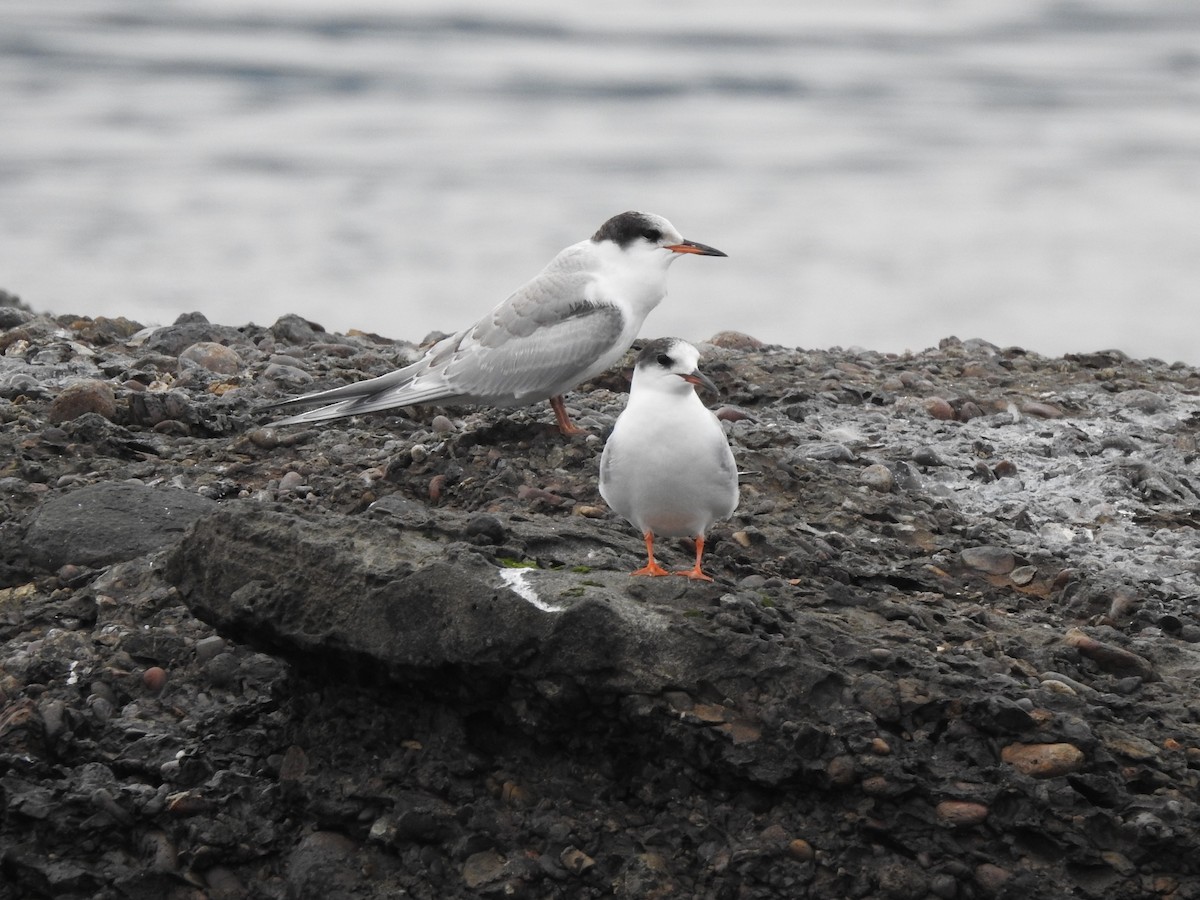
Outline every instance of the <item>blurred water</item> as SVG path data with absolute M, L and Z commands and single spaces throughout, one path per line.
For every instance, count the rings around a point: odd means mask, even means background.
M 1136 355 L 1200 362 L 1200 4 L 1165 0 L 1115 2 L 855 0 L 828 3 L 706 0 L 572 4 L 539 0 L 392 3 L 386 0 L 5 0 L 0 9 L 0 285 L 41 309 L 165 322 L 194 309 L 224 324 L 266 323 L 294 311 L 336 330 L 357 328 L 410 339 L 468 324 L 612 213 L 636 207 L 668 216 L 687 237 L 721 247 L 731 259 L 682 259 L 671 272 L 671 296 L 648 320 L 645 333 L 701 339 L 728 327 L 793 346 L 857 345 L 886 350 L 921 349 L 952 333 L 1052 353 L 1115 347 Z

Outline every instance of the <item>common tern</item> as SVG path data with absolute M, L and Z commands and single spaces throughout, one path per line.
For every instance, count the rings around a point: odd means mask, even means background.
M 383 376 L 286 400 L 273 406 L 289 407 L 322 406 L 278 421 L 278 425 L 316 422 L 410 405 L 437 403 L 513 407 L 549 400 L 562 434 L 587 433 L 572 423 L 563 402 L 564 392 L 606 370 L 622 356 L 636 337 L 648 313 L 665 297 L 667 269 L 680 255 L 727 256 L 715 248 L 685 239 L 664 217 L 629 210 L 606 221 L 592 237 L 563 249 L 537 276 L 509 296 L 479 322 L 437 342 L 418 361 Z
M 695 538 L 695 564 L 692 569 L 673 573 L 694 579 L 713 580 L 700 569 L 706 531 L 713 522 L 730 516 L 738 504 L 739 494 L 736 466 L 726 435 L 717 417 L 702 402 L 694 389 L 698 385 L 716 392 L 714 383 L 698 371 L 699 353 L 693 345 L 674 337 L 649 342 L 636 359 L 627 406 L 618 418 L 601 454 L 599 491 L 609 506 L 643 533 L 648 559 L 647 565 L 631 574 L 654 576 L 670 574 L 655 561 L 653 548 L 654 536 Z

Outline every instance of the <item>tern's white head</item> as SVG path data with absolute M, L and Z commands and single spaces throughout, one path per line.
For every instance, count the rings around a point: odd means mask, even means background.
M 647 391 L 681 395 L 693 392 L 695 386 L 699 385 L 717 393 L 716 385 L 698 370 L 700 354 L 694 346 L 678 338 L 662 338 L 650 342 L 642 350 L 636 360 L 631 386 L 632 394 Z

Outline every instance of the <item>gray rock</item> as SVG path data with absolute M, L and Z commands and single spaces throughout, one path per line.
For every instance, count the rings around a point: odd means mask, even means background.
M 212 509 L 214 502 L 196 494 L 170 487 L 153 487 L 128 482 L 91 485 L 47 500 L 36 511 L 23 541 L 30 559 L 45 569 L 53 571 L 66 564 L 97 566 L 134 558 L 161 548 L 180 539 L 192 522 Z

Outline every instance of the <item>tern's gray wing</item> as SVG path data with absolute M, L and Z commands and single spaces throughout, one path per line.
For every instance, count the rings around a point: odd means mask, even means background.
M 467 402 L 519 403 L 540 400 L 569 389 L 586 377 L 606 367 L 626 349 L 620 342 L 626 324 L 624 312 L 618 306 L 591 298 L 592 277 L 585 272 L 546 272 L 509 298 L 466 334 L 452 357 L 441 368 L 442 379 L 453 394 Z
M 283 406 L 331 404 L 278 421 L 280 425 L 320 421 L 422 403 L 455 402 L 510 406 L 546 399 L 571 387 L 610 364 L 627 349 L 619 342 L 625 326 L 624 314 L 617 306 L 589 299 L 591 278 L 584 270 L 556 271 L 549 269 L 514 294 L 473 327 L 439 341 L 418 362 L 385 376 L 284 401 Z

